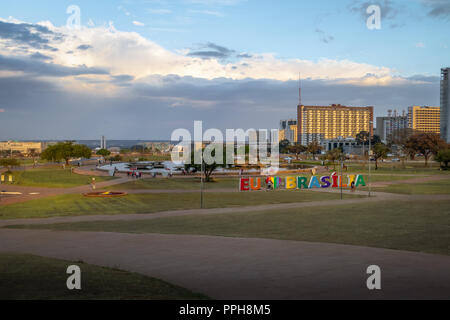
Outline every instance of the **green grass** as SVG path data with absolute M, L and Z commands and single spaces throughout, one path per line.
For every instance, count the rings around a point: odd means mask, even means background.
M 13 184 L 21 186 L 41 187 L 56 188 L 69 188 L 84 185 L 88 185 L 92 180 L 92 176 L 77 175 L 79 174 L 71 173 L 71 169 L 50 168 L 52 169 L 32 169 L 24 171 L 17 171 L 13 172 Z M 113 179 L 112 177 L 96 177 L 96 183 Z
M 132 180 L 126 183 L 109 187 L 104 189 L 111 190 L 200 190 L 200 178 L 191 177 L 193 178 L 183 178 L 151 179 Z M 225 189 L 231 189 L 238 190 L 239 184 L 239 178 L 215 178 L 213 182 L 204 183 L 204 190 Z M 416 175 L 405 176 L 401 175 L 399 176 L 383 173 L 385 174 L 371 174 L 371 182 L 401 180 L 405 180 L 417 178 Z M 280 177 L 293 176 L 304 176 L 310 178 L 311 174 L 281 174 Z M 364 177 L 368 183 L 368 175 L 365 173 Z M 344 172 L 344 176 L 348 173 Z M 319 175 L 326 175 L 325 173 Z
M 373 188 L 375 191 L 393 193 L 414 195 L 419 194 L 429 195 L 430 194 L 450 194 L 450 178 L 449 179 L 437 181 L 422 183 L 406 184 L 408 183 L 400 184 L 395 184 L 384 187 L 378 188 Z
M 37 218 L 60 216 L 101 215 L 132 214 L 136 213 L 141 214 L 184 209 L 200 209 L 200 193 L 186 193 L 174 194 L 164 193 L 162 194 L 130 194 L 124 197 L 116 198 L 87 198 L 77 194 L 63 195 L 39 199 L 26 202 L 13 204 L 0 207 L 0 219 Z M 211 208 L 235 207 L 268 204 L 302 202 L 329 200 L 340 198 L 339 194 L 326 193 L 309 191 L 281 191 L 277 192 L 229 193 L 210 193 L 204 194 L 204 208 Z M 346 198 L 357 197 L 353 195 L 345 195 Z
M 200 178 L 191 177 L 193 178 L 182 178 L 152 179 L 130 180 L 132 181 L 122 184 L 113 186 L 106 188 L 109 190 L 158 190 L 200 190 L 201 185 Z M 208 190 L 219 189 L 234 189 L 238 192 L 239 178 L 215 178 L 213 182 L 204 183 L 204 189 Z
M 199 216 L 194 215 L 139 221 L 109 221 L 68 223 L 48 225 L 39 225 L 19 226 L 20 228 L 37 229 L 139 233 L 180 234 L 262 238 L 344 244 L 450 255 L 450 201 L 387 201 L 335 206 L 326 206 L 310 208 L 302 208 L 279 211 L 268 211 Z
M 183 288 L 169 284 L 163 281 L 138 274 L 119 270 L 101 267 L 80 262 L 72 262 L 56 259 L 20 254 L 0 254 L 0 300 L 123 300 L 193 300 L 208 299 L 204 295 L 193 293 Z M 68 290 L 66 286 L 67 277 L 66 270 L 69 265 L 78 265 L 81 270 L 81 290 Z

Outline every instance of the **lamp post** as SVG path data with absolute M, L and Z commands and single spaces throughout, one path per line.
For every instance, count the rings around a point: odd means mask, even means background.
M 203 196 L 204 180 L 204 176 L 203 178 L 204 172 L 204 167 L 203 150 L 203 141 L 201 147 L 202 152 L 201 159 L 202 163 L 201 161 L 201 209 L 203 209 Z
M 342 201 L 343 199 L 343 146 L 342 141 L 340 136 L 339 141 L 339 147 L 341 152 L 340 155 L 340 195 Z M 341 143 L 342 144 L 342 148 L 341 145 Z
M 373 121 L 369 121 L 369 158 L 368 156 L 369 164 L 369 181 L 368 179 L 369 185 L 369 197 L 371 197 L 371 155 L 372 157 L 371 141 L 372 137 L 371 132 L 372 132 L 371 127 L 373 125 Z

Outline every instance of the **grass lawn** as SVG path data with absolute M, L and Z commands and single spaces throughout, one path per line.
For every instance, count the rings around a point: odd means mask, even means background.
M 131 214 L 135 213 L 142 214 L 173 210 L 196 209 L 200 208 L 200 193 L 184 193 L 176 194 L 164 193 L 162 194 L 130 194 L 124 197 L 116 198 L 87 198 L 77 194 L 63 195 L 39 199 L 4 206 L 0 206 L 0 219 L 39 218 L 61 216 L 98 215 Z M 280 191 L 278 192 L 228 193 L 210 193 L 204 194 L 204 208 L 211 208 L 235 207 L 268 204 L 302 202 L 329 200 L 340 198 L 339 194 L 305 191 Z M 345 198 L 358 197 L 354 195 L 344 195 Z
M 159 190 L 199 190 L 201 186 L 200 178 L 193 177 L 191 178 L 166 178 L 154 179 L 150 178 L 137 180 L 131 180 L 126 183 L 109 187 L 106 189 L 111 190 L 144 190 L 148 189 Z M 204 185 L 204 189 L 208 190 L 219 189 L 234 189 L 238 192 L 239 178 L 215 178 L 214 182 L 206 183 Z
M 16 254 L 0 254 L 0 300 L 73 300 L 78 299 L 89 300 L 192 300 L 208 299 L 204 295 L 193 293 L 183 288 L 175 286 L 160 280 L 133 273 L 91 265 L 80 262 L 73 262 L 30 255 Z M 69 276 L 66 271 L 69 265 L 78 265 L 81 270 L 81 290 L 67 290 L 66 281 Z
M 407 184 L 395 184 L 384 187 L 378 188 L 374 188 L 373 187 L 374 191 L 394 193 L 403 194 L 408 194 L 412 195 L 417 194 L 450 194 L 450 178 L 445 180 L 435 181 L 423 183 Z
M 69 188 L 84 185 L 91 183 L 93 177 L 89 176 L 80 175 L 73 173 L 68 169 L 53 168 L 51 169 L 32 169 L 24 171 L 17 171 L 13 172 L 13 185 L 38 187 L 59 188 Z M 97 182 L 107 181 L 108 180 L 115 179 L 111 177 L 95 177 Z
M 450 255 L 450 201 L 385 201 L 377 203 L 362 203 L 349 205 L 291 209 L 280 212 L 268 211 L 199 216 L 184 216 L 141 221 L 110 221 L 69 223 L 49 225 L 39 225 L 19 226 L 23 228 L 38 229 L 142 233 L 183 234 L 280 239 L 289 240 L 345 244 L 423 252 Z
M 193 177 L 191 178 L 151 179 L 151 178 L 136 180 L 131 180 L 126 183 L 109 187 L 104 189 L 111 190 L 200 190 L 200 178 Z M 239 182 L 239 178 L 215 178 L 213 182 L 203 184 L 205 190 L 224 189 L 231 189 L 238 190 Z M 405 180 L 417 178 L 417 176 L 412 174 L 408 176 L 400 175 L 396 175 L 384 173 L 385 174 L 371 174 L 371 182 L 401 180 Z M 283 174 L 279 177 L 294 176 L 304 176 L 310 178 L 311 174 Z M 364 174 L 364 178 L 368 183 L 368 174 Z M 326 175 L 324 172 L 323 174 L 319 174 L 319 176 Z M 343 172 L 345 176 L 347 173 Z

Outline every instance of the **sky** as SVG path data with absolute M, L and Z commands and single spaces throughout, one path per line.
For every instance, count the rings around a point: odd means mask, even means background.
M 184 128 L 193 131 L 194 120 L 203 120 L 203 128 L 234 129 L 276 129 L 281 119 L 296 117 L 299 72 L 302 79 L 302 102 L 307 105 L 342 104 L 356 106 L 374 106 L 376 115 L 383 116 L 390 109 L 401 111 L 412 105 L 439 105 L 439 85 L 440 67 L 450 67 L 450 0 L 317 0 L 313 1 L 285 0 L 151 0 L 45 1 L 18 0 L 0 2 L 0 140 L 41 139 L 96 139 L 103 135 L 110 139 L 135 139 L 168 140 L 175 129 Z M 372 21 L 373 11 L 366 12 L 372 4 L 380 9 L 380 28 L 369 28 L 366 20 Z

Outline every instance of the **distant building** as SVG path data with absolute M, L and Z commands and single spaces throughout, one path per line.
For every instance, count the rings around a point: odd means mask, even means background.
M 441 69 L 441 81 L 440 98 L 441 116 L 440 125 L 441 137 L 448 143 L 450 143 L 450 68 Z
M 339 137 L 339 138 L 327 140 L 323 140 L 321 144 L 322 147 L 325 152 L 333 150 L 338 148 L 342 149 L 345 154 L 360 154 L 362 149 L 362 148 L 358 143 L 355 138 L 352 137 L 346 138 Z
M 280 121 L 279 139 L 280 141 L 287 140 L 292 144 L 293 144 L 297 143 L 298 135 L 298 131 L 297 120 L 293 119 L 288 119 L 290 120 L 284 120 Z
M 19 152 L 23 154 L 29 154 L 33 149 L 36 153 L 40 153 L 45 149 L 45 145 L 41 142 L 23 142 L 13 141 L 10 141 L 6 142 L 0 142 L 0 151 Z
M 101 138 L 100 149 L 107 149 L 106 139 L 105 136 L 102 136 Z
M 440 119 L 440 107 L 420 106 L 413 106 L 408 108 L 408 127 L 416 131 L 434 133 L 440 133 L 441 122 Z
M 362 131 L 369 132 L 373 137 L 373 126 L 374 116 L 373 107 L 351 107 L 334 104 L 330 106 L 310 106 L 298 105 L 297 135 L 298 135 L 297 141 L 303 145 L 307 145 L 312 142 L 315 141 L 321 144 L 323 140 L 335 139 L 339 137 L 352 137 L 356 138 L 356 135 Z
M 380 138 L 382 142 L 387 143 L 396 139 L 395 135 L 399 133 L 403 129 L 407 129 L 409 126 L 408 117 L 404 111 L 401 115 L 397 114 L 397 110 L 392 113 L 392 110 L 389 110 L 387 117 L 376 117 L 376 133 Z

